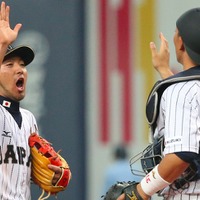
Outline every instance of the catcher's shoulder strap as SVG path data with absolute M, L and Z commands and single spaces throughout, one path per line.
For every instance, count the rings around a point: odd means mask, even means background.
M 156 82 L 156 83 L 152 89 L 148 97 L 146 105 L 146 114 L 147 120 L 149 124 L 152 129 L 152 132 L 154 132 L 156 125 L 156 121 L 158 116 L 160 104 L 160 100 L 163 93 L 165 89 L 171 85 L 179 82 L 195 80 L 200 80 L 200 66 L 196 66 L 182 72 L 178 73 L 175 75 L 169 77 L 169 78 Z

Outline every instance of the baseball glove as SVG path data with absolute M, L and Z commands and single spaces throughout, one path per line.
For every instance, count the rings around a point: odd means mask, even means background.
M 34 184 L 35 182 L 38 186 L 44 190 L 39 198 L 39 200 L 46 199 L 52 194 L 56 194 L 61 191 L 65 190 L 68 185 L 71 178 L 71 172 L 68 164 L 65 160 L 65 159 L 61 157 L 61 155 L 55 151 L 49 142 L 37 134 L 35 133 L 34 133 L 30 135 L 29 140 L 29 144 L 31 152 L 32 162 L 31 174 Z M 48 168 L 49 163 L 50 164 L 58 166 L 62 169 L 62 173 L 59 179 L 55 185 L 51 184 L 54 176 L 54 172 Z M 45 193 L 45 192 L 49 194 L 45 197 L 43 197 Z
M 142 200 L 142 198 L 137 191 L 136 187 L 138 183 L 133 181 L 134 182 L 128 181 L 130 182 L 118 182 L 110 187 L 106 194 L 103 197 L 102 195 L 103 200 L 117 200 L 118 197 L 123 193 L 125 193 L 125 200 Z

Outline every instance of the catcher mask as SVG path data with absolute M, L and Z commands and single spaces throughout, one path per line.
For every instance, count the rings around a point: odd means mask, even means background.
M 5 61 L 8 58 L 15 56 L 19 56 L 24 62 L 26 66 L 27 65 L 30 64 L 33 60 L 35 55 L 33 50 L 29 47 L 27 46 L 23 46 L 13 47 L 10 45 L 9 45 L 6 53 L 4 59 Z
M 176 23 L 177 28 L 179 31 L 180 36 L 181 36 L 185 46 L 186 50 L 188 54 L 191 58 L 194 61 L 198 64 L 200 64 L 200 28 L 199 24 L 200 20 L 200 8 L 194 8 L 186 12 L 180 16 Z

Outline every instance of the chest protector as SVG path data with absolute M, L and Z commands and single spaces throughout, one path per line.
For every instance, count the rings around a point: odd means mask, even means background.
M 178 73 L 175 75 L 169 77 L 169 78 L 156 82 L 149 95 L 147 100 L 146 107 L 146 117 L 151 129 L 152 135 L 153 136 L 156 127 L 156 123 L 159 112 L 160 104 L 161 97 L 165 89 L 171 85 L 180 82 L 184 82 L 194 80 L 200 80 L 200 66 L 196 66 L 182 72 Z

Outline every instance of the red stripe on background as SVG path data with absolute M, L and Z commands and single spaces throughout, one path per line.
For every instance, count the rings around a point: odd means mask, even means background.
M 123 75 L 123 92 L 122 90 L 123 96 L 123 114 L 122 118 L 123 120 L 123 138 L 124 142 L 128 142 L 132 139 L 131 128 L 132 117 L 131 115 L 132 111 L 131 92 L 131 76 L 130 55 L 130 14 L 129 7 L 131 4 L 130 0 L 123 0 L 123 4 L 122 5 L 118 11 L 118 58 L 119 68 L 121 71 Z
M 107 17 L 106 7 L 107 5 L 107 0 L 100 0 L 100 139 L 102 142 L 106 142 L 109 140 L 108 129 L 108 122 L 109 118 L 108 109 L 108 85 L 107 58 L 106 38 L 107 28 L 107 23 L 106 25 Z

